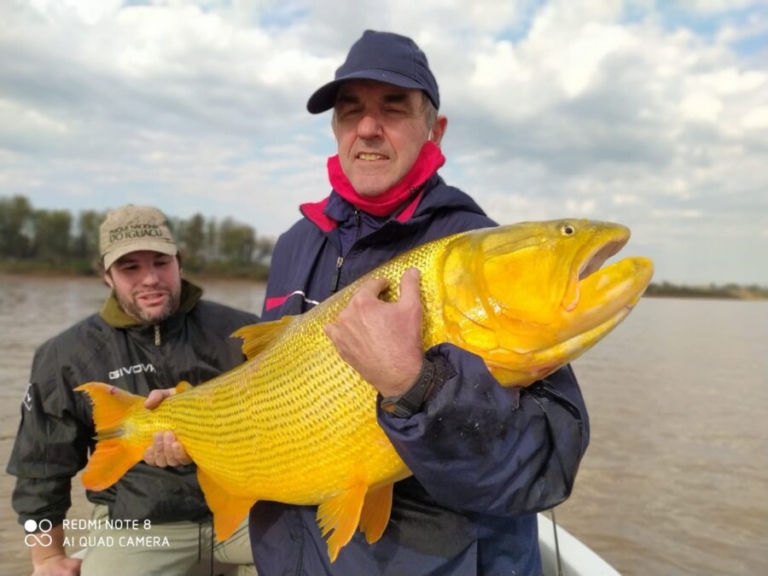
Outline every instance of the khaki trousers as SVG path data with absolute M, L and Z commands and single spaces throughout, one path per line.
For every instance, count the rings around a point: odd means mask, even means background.
M 108 507 L 97 504 L 92 515 L 94 528 L 89 531 L 84 543 L 87 543 L 88 549 L 81 567 L 81 576 L 220 576 L 256 576 L 250 544 L 247 519 L 242 523 L 231 537 L 222 543 L 215 543 L 211 523 L 201 525 L 193 522 L 180 522 L 151 525 L 139 522 L 137 528 L 127 527 L 118 528 L 118 521 L 108 525 Z M 211 572 L 211 555 L 213 551 L 213 572 Z

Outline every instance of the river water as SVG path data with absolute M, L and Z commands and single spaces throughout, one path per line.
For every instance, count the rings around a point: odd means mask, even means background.
M 582 464 L 572 498 L 556 510 L 558 522 L 600 554 L 625 576 L 768 576 L 768 302 L 659 299 L 645 299 L 613 334 L 574 363 L 590 412 L 593 439 Z M 5 467 L 18 423 L 20 404 L 26 385 L 35 346 L 97 309 L 108 292 L 101 282 L 88 279 L 53 279 L 0 276 L 0 459 Z M 13 478 L 0 474 L 0 575 L 31 573 L 22 533 L 10 504 Z M 245 282 L 202 282 L 207 298 L 252 311 L 260 311 L 263 287 Z M 76 478 L 71 518 L 88 518 L 89 511 Z

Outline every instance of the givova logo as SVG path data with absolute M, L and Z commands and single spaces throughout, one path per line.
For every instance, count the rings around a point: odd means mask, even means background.
M 25 535 L 25 545 L 28 547 L 33 547 L 38 546 L 47 547 L 52 544 L 52 537 L 49 533 L 52 529 L 52 522 L 47 519 L 40 520 L 39 522 L 29 518 L 24 524 L 24 528 L 29 533 Z
M 156 373 L 154 366 L 150 363 L 148 364 L 137 364 L 132 366 L 120 367 L 109 372 L 109 380 L 115 380 L 127 375 L 133 374 L 146 373 Z

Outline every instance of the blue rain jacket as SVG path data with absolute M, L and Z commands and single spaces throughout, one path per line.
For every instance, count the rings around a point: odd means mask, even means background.
M 578 467 L 589 441 L 588 415 L 575 377 L 569 365 L 525 389 L 505 388 L 497 383 L 478 356 L 446 343 L 427 350 L 427 356 L 448 364 L 444 384 L 426 401 L 422 411 L 403 419 L 378 409 L 378 421 L 414 476 L 395 484 L 391 519 L 381 539 L 370 546 L 359 531 L 341 551 L 335 563 L 329 563 L 326 544 L 316 523 L 316 507 L 257 502 L 250 513 L 250 529 L 255 562 L 260 576 L 321 575 L 347 576 L 506 575 L 534 576 L 542 573 L 535 513 L 563 502 L 571 493 Z M 300 314 L 374 268 L 410 248 L 453 233 L 495 225 L 468 195 L 445 184 L 437 174 L 428 181 L 423 192 L 400 212 L 385 219 L 360 212 L 334 192 L 322 203 L 302 205 L 303 218 L 278 239 L 273 255 L 262 320 L 269 321 L 290 314 Z

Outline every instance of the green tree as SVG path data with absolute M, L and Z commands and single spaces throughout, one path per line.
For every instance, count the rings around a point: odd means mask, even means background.
M 186 256 L 189 260 L 198 261 L 203 260 L 203 252 L 205 244 L 205 218 L 197 212 L 190 220 L 185 222 L 183 229 L 179 231 L 179 242 L 185 249 Z
M 106 215 L 93 210 L 80 211 L 75 226 L 76 230 L 72 239 L 71 250 L 72 261 L 71 266 L 74 271 L 80 274 L 88 274 L 94 272 L 94 265 L 99 256 L 99 235 L 100 225 Z
M 257 237 L 253 259 L 254 262 L 260 264 L 267 264 L 269 261 L 274 248 L 274 242 L 271 238 L 261 237 Z
M 0 258 L 23 259 L 30 256 L 31 246 L 30 230 L 32 225 L 33 210 L 26 197 L 18 195 L 11 198 L 0 198 Z
M 217 223 L 215 219 L 210 219 L 207 223 L 205 227 L 204 252 L 204 259 L 208 261 L 217 261 L 219 258 L 219 240 L 218 242 L 219 235 Z
M 232 218 L 227 218 L 222 221 L 219 231 L 221 254 L 224 261 L 231 264 L 243 265 L 252 263 L 252 258 L 256 243 L 255 230 L 250 226 L 236 223 Z
M 63 210 L 35 210 L 33 214 L 33 222 L 34 234 L 33 251 L 36 258 L 45 262 L 59 265 L 64 264 L 70 264 L 71 252 L 71 239 L 72 217 L 70 212 Z
M 99 233 L 100 225 L 106 215 L 93 210 L 86 210 L 79 213 L 76 224 L 76 232 L 73 238 L 72 249 L 72 255 L 77 258 L 81 258 L 90 260 L 98 256 L 99 252 Z

